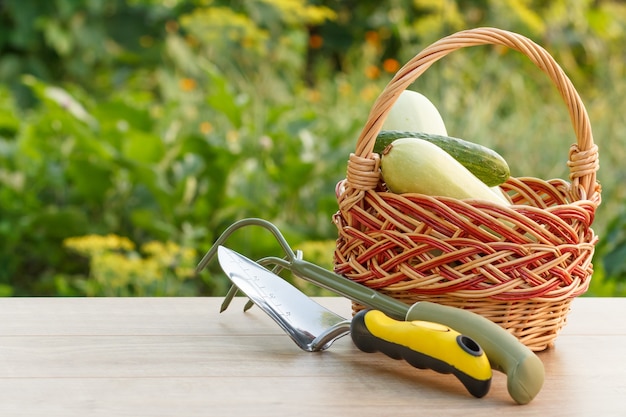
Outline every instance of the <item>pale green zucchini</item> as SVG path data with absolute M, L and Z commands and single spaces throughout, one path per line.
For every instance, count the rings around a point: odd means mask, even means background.
M 401 138 L 395 140 L 383 150 L 381 161 L 381 175 L 388 188 L 395 193 L 417 193 L 435 196 L 444 196 L 459 199 L 479 199 L 501 204 L 508 205 L 509 203 L 504 197 L 493 192 L 488 186 L 448 153 L 438 146 L 426 140 L 414 138 Z
M 437 145 L 449 154 L 488 186 L 494 186 L 499 185 L 506 181 L 510 175 L 510 170 L 506 161 L 501 155 L 489 148 L 463 139 L 436 134 L 417 132 L 389 131 L 382 131 L 378 134 L 373 152 L 381 154 L 384 148 L 395 140 L 401 138 L 415 138 L 425 140 Z

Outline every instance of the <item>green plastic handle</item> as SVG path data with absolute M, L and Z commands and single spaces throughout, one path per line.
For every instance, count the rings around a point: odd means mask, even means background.
M 504 372 L 507 376 L 507 386 L 509 394 L 518 404 L 525 404 L 531 401 L 541 389 L 544 381 L 544 367 L 542 362 L 532 351 L 517 340 L 517 338 L 493 322 L 479 315 L 460 309 L 428 302 L 419 302 L 411 306 L 405 320 L 420 320 L 433 321 L 447 325 L 464 334 L 470 335 L 485 351 L 494 369 Z
M 381 352 L 394 359 L 403 359 L 414 367 L 421 369 L 430 369 L 443 374 L 454 374 L 470 393 L 479 399 L 488 393 L 491 384 L 492 372 L 488 358 L 478 344 L 470 338 L 461 334 L 447 326 L 437 323 L 422 321 L 398 321 L 390 318 L 380 311 L 376 310 L 362 310 L 355 315 L 351 323 L 351 337 L 354 343 L 360 350 L 368 353 Z

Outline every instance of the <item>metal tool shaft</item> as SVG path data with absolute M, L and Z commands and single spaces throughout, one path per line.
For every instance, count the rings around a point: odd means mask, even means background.
M 334 292 L 359 303 L 367 307 L 383 311 L 389 316 L 397 320 L 404 320 L 409 310 L 409 306 L 406 304 L 393 298 L 380 293 L 370 288 L 350 280 L 333 272 L 301 259 L 293 259 L 288 268 L 297 276 L 314 284 Z

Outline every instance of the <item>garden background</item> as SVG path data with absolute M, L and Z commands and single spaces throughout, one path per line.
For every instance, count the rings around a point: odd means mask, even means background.
M 345 176 L 346 162 L 373 102 L 400 66 L 430 43 L 457 30 L 491 25 L 524 34 L 547 49 L 571 78 L 586 105 L 600 152 L 599 178 L 604 196 L 593 227 L 600 238 L 594 259 L 595 273 L 588 295 L 626 295 L 626 171 L 621 167 L 626 159 L 624 101 L 626 94 L 626 5 L 623 1 L 595 0 L 393 0 L 387 1 L 221 0 L 0 0 L 0 295 L 183 296 L 225 294 L 227 281 L 215 266 L 195 277 L 193 268 L 217 236 L 230 224 L 244 217 L 262 217 L 278 225 L 293 246 L 304 250 L 305 258 L 330 268 L 336 230 L 330 218 L 337 209 L 334 185 Z M 508 159 L 513 175 L 567 179 L 567 150 L 575 140 L 565 106 L 546 76 L 519 53 L 496 47 L 476 47 L 458 51 L 432 66 L 412 87 L 428 96 L 441 111 L 450 134 L 490 146 Z M 280 253 L 268 233 L 252 228 L 235 234 L 228 245 L 252 258 Z

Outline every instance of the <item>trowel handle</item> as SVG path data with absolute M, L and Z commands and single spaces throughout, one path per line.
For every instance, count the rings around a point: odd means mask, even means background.
M 495 323 L 480 315 L 465 310 L 424 301 L 416 303 L 409 309 L 405 320 L 419 320 L 434 321 L 451 327 L 475 340 L 484 350 L 493 368 L 503 372 L 507 375 L 507 385 L 508 391 L 512 398 L 520 404 L 525 404 L 531 401 L 539 392 L 544 382 L 544 367 L 540 359 L 527 347 L 520 342 L 517 338 Z
M 454 374 L 472 395 L 479 398 L 485 396 L 489 390 L 492 374 L 491 367 L 486 355 L 477 343 L 447 326 L 436 323 L 423 321 L 397 321 L 376 310 L 362 310 L 354 316 L 351 325 L 351 336 L 354 343 L 360 350 L 370 353 L 379 351 L 394 359 L 403 359 L 413 366 L 420 369 L 430 369 L 443 374 Z

